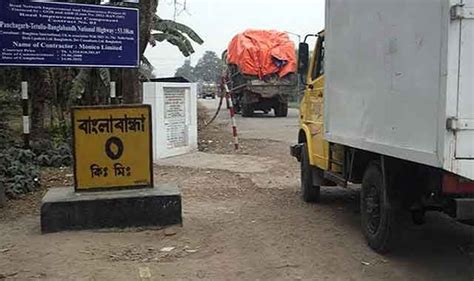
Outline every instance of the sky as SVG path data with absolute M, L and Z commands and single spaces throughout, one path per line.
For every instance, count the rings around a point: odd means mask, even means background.
M 193 44 L 196 51 L 191 57 L 192 66 L 196 64 L 205 51 L 210 50 L 216 52 L 220 56 L 234 35 L 249 28 L 260 29 L 272 29 L 299 34 L 302 40 L 305 34 L 316 33 L 324 28 L 324 0 L 186 0 L 186 10 L 177 15 L 176 21 L 188 25 L 200 35 L 205 42 L 201 45 Z M 173 76 L 176 69 L 182 65 L 185 59 L 177 48 L 168 43 L 164 42 L 158 44 L 153 48 L 149 47 L 144 54 L 151 61 L 155 68 L 155 76 L 160 77 Z M 175 11 L 172 0 L 160 0 L 157 14 L 163 19 L 173 19 Z M 290 34 L 290 38 L 297 44 L 298 36 Z

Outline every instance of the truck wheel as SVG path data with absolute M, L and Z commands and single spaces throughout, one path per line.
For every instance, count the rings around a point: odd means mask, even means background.
M 423 225 L 425 222 L 425 211 L 423 210 L 415 210 L 411 212 L 412 218 L 413 223 L 416 225 Z
M 320 186 L 314 186 L 313 183 L 312 169 L 310 165 L 308 147 L 307 149 L 307 144 L 304 144 L 301 151 L 301 189 L 302 197 L 305 202 L 319 202 L 320 198 Z
M 232 98 L 234 109 L 236 114 L 240 114 L 241 112 L 241 108 L 240 101 L 236 98 Z
M 244 117 L 252 117 L 254 112 L 254 110 L 252 104 L 242 104 L 241 110 L 243 118 Z
M 275 116 L 278 117 L 287 117 L 288 113 L 288 103 L 278 103 L 276 107 L 274 108 Z
M 379 162 L 371 162 L 364 173 L 362 184 L 360 200 L 361 200 L 360 208 L 362 227 L 363 232 L 369 246 L 375 251 L 382 254 L 388 252 L 393 244 L 396 223 L 395 216 L 395 207 L 391 204 L 387 188 L 384 184 L 384 181 L 381 166 Z

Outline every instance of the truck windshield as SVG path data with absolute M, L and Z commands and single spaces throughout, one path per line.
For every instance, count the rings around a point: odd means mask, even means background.
M 317 52 L 315 60 L 316 59 L 317 60 L 313 69 L 312 76 L 312 80 L 314 80 L 324 74 L 324 64 L 325 46 L 324 37 L 319 37 L 319 39 L 317 43 L 317 48 L 316 52 Z

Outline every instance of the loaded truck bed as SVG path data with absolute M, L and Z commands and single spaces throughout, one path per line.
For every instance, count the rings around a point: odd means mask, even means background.
M 296 90 L 296 77 L 294 73 L 296 69 L 296 58 L 294 45 L 286 33 L 273 30 L 250 30 L 250 29 L 236 35 L 231 41 L 227 49 L 223 54 L 223 59 L 226 63 L 226 77 L 228 80 L 230 90 L 232 94 L 235 107 L 237 113 L 241 113 L 243 117 L 252 117 L 255 111 L 260 110 L 267 113 L 273 109 L 276 117 L 286 117 L 288 112 L 288 99 Z
M 326 77 L 325 92 L 325 138 L 329 141 L 441 168 L 470 179 L 474 178 L 474 0 L 452 1 L 411 0 L 399 1 L 386 0 L 370 1 L 332 0 L 326 2 L 326 42 L 325 73 Z

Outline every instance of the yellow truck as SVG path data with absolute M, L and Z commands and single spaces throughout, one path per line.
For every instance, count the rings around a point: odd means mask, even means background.
M 415 224 L 423 224 L 425 211 L 441 211 L 461 222 L 472 224 L 474 220 L 474 85 L 472 78 L 474 73 L 474 0 L 451 1 L 447 0 L 437 1 L 414 0 L 410 1 L 394 0 L 364 1 L 331 0 L 326 2 L 326 19 L 325 30 L 318 33 L 316 45 L 311 57 L 306 39 L 299 47 L 298 71 L 305 85 L 304 95 L 300 99 L 300 127 L 297 144 L 291 147 L 291 153 L 301 164 L 301 194 L 305 202 L 319 202 L 321 186 L 361 184 L 360 207 L 362 231 L 370 247 L 381 254 L 389 251 L 393 246 L 401 225 L 398 220 L 408 213 Z

